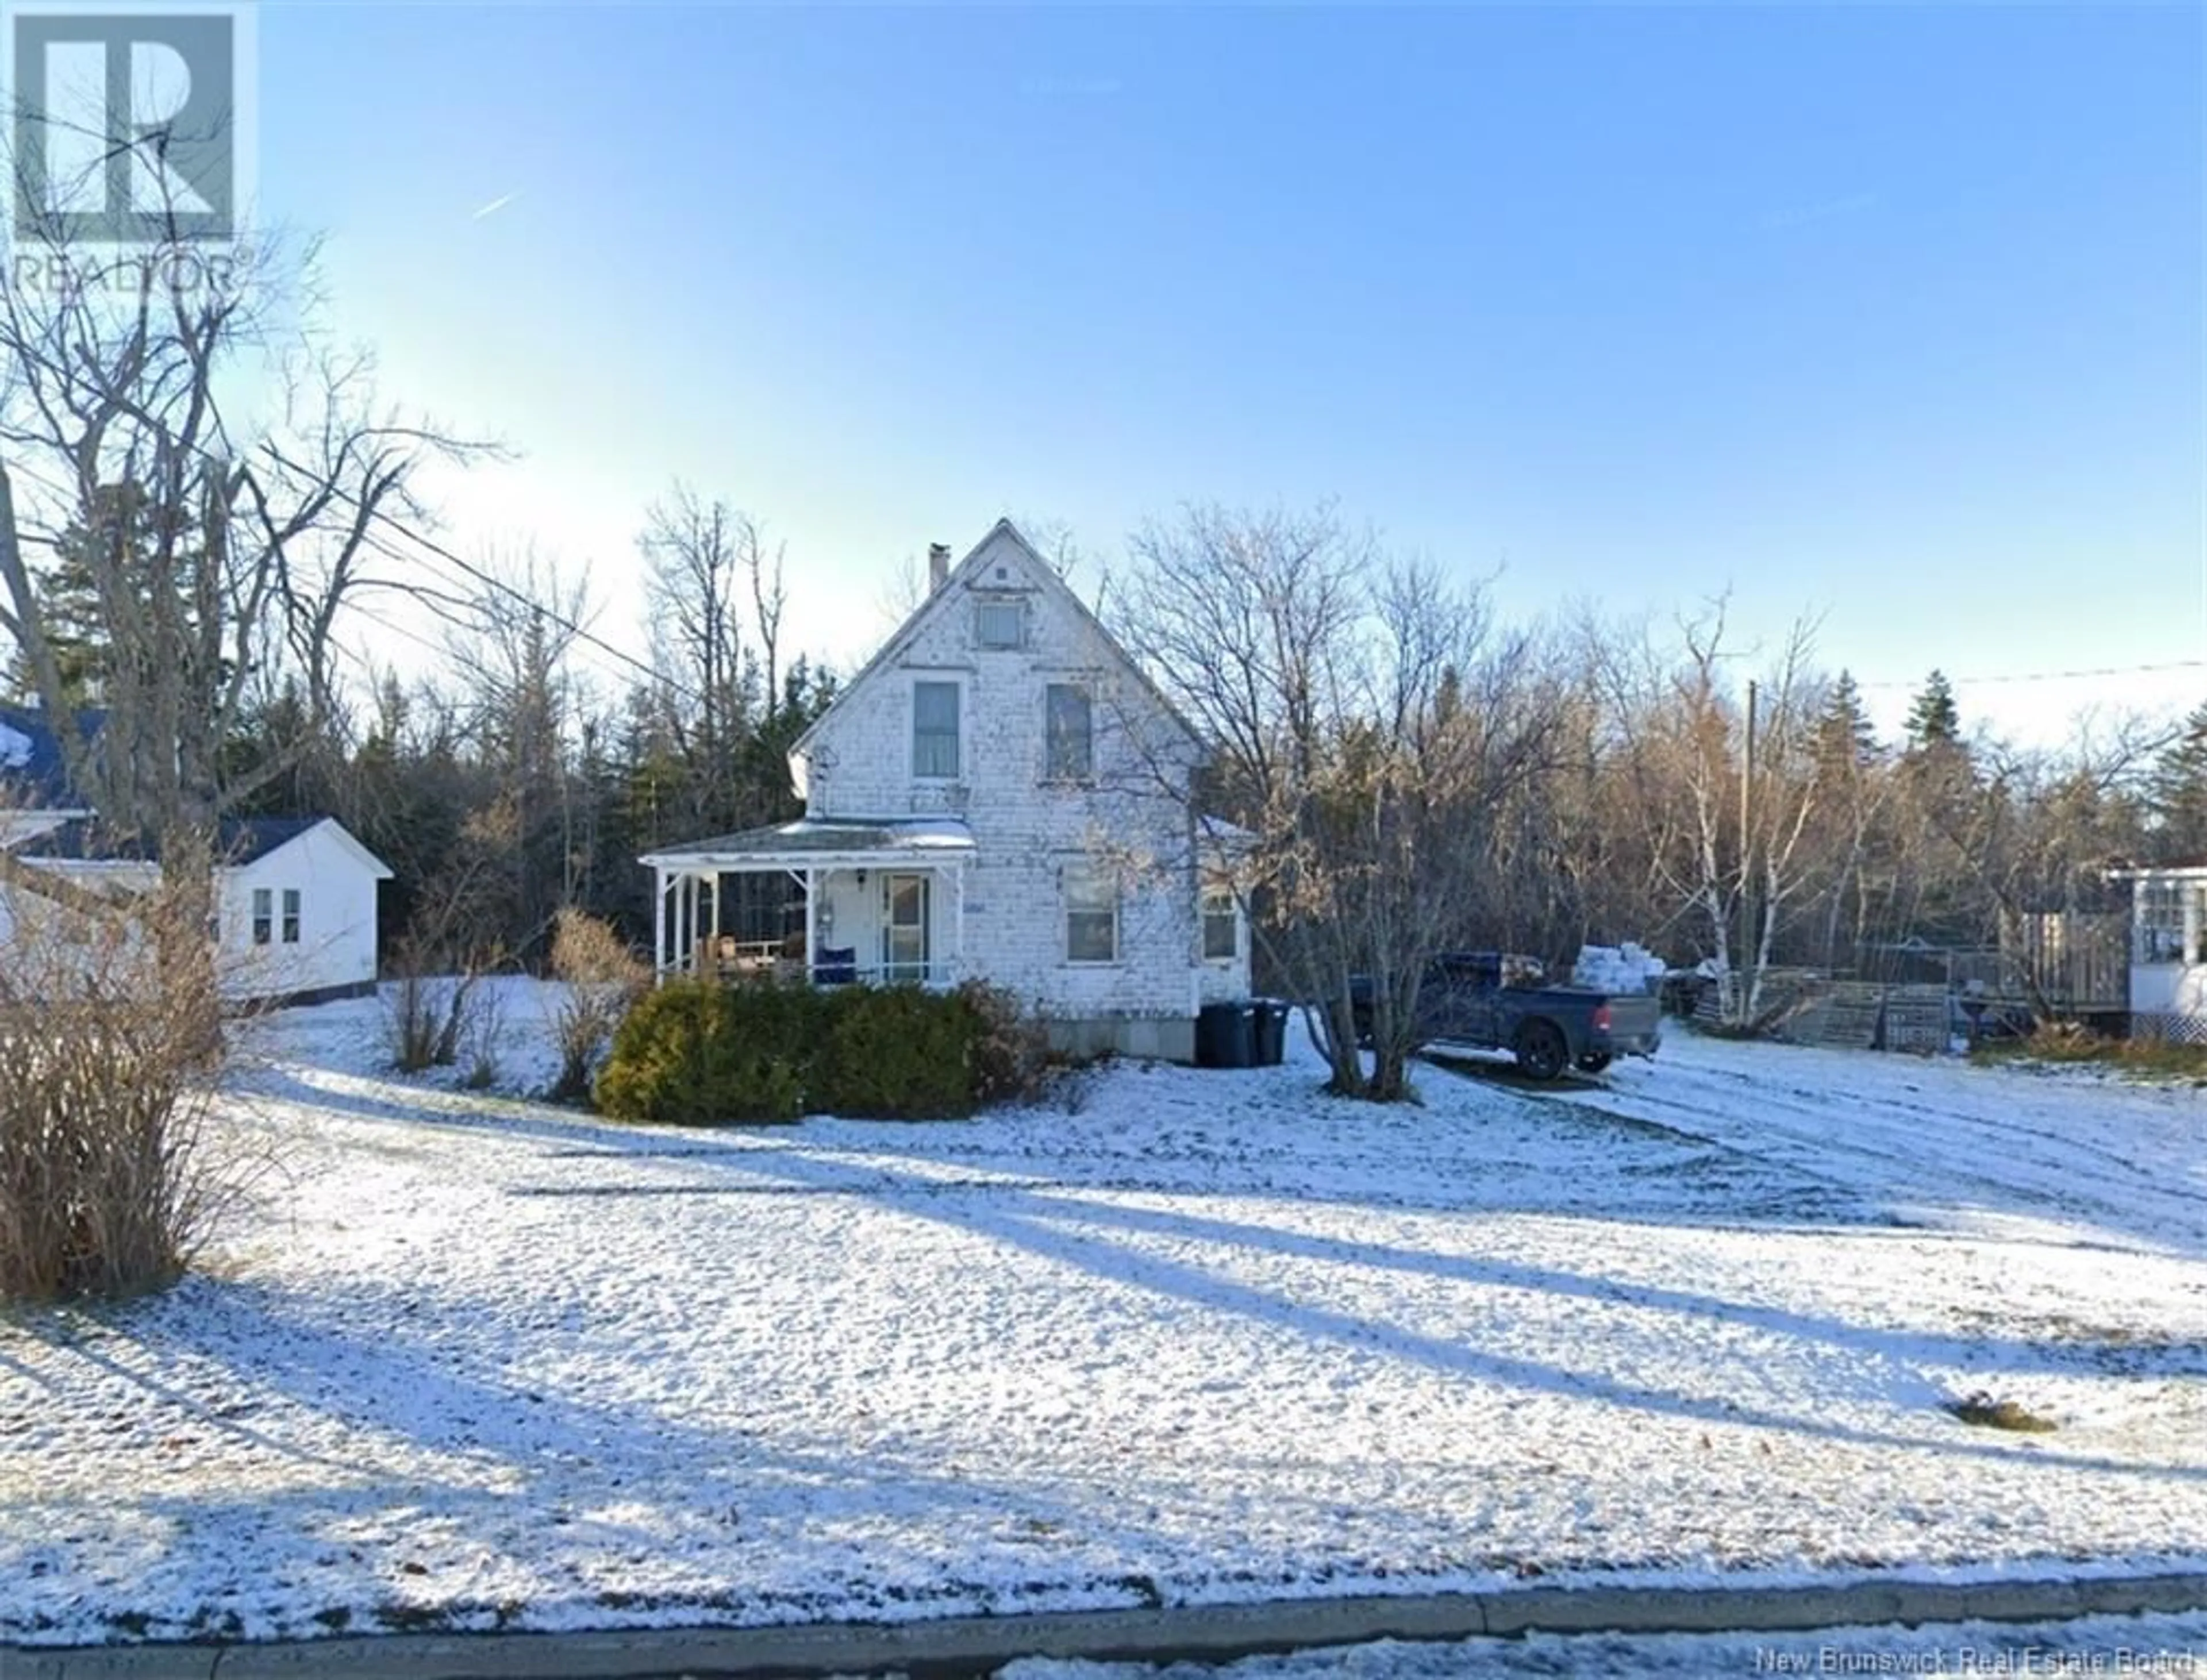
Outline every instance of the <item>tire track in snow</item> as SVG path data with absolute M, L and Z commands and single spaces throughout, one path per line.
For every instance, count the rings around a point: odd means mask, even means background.
M 1546 1100 L 1655 1123 L 1688 1115 L 1695 1130 L 1715 1141 L 1887 1203 L 1958 1206 L 1977 1202 L 1991 1212 L 2085 1223 L 2123 1245 L 2197 1253 L 2207 1246 L 2207 1196 L 2174 1187 L 2150 1161 L 2129 1158 L 2080 1131 L 2108 1129 L 2103 1115 L 2127 1108 L 2135 1113 L 2142 1154 L 2150 1154 L 2153 1134 L 2178 1118 L 2157 1102 L 2076 1085 L 2007 1087 L 1955 1091 L 1951 1102 L 1925 1096 L 1918 1085 L 1902 1094 L 1877 1090 L 1886 1070 L 1865 1067 L 1856 1091 L 1837 1081 L 1821 1093 L 1792 1084 L 1793 1069 L 1773 1064 L 1769 1079 L 1751 1071 L 1674 1058 L 1633 1080 L 1596 1091 L 1552 1093 Z M 2085 1123 L 2069 1130 L 2026 1112 L 2051 1100 L 2063 1104 Z M 1983 1099 L 2016 1098 L 1998 1115 L 1985 1113 Z M 1747 1049 L 1783 1056 L 1786 1046 Z M 1926 1068 L 1932 1079 L 1953 1074 Z

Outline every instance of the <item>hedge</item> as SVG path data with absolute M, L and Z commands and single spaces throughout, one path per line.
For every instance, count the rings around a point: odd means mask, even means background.
M 910 985 L 834 989 L 681 981 L 665 985 L 643 998 L 623 1019 L 594 1090 L 598 1109 L 613 1118 L 676 1124 L 790 1121 L 813 1112 L 859 1118 L 923 1119 L 965 1116 L 982 1103 L 1033 1096 L 1044 1073 L 1041 1036 L 1007 994 L 972 984 L 944 995 Z

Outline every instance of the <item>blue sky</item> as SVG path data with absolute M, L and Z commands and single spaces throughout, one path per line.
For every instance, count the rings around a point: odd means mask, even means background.
M 847 661 L 867 651 L 886 577 L 931 539 L 966 547 L 1002 511 L 1062 521 L 1107 563 L 1140 521 L 1189 500 L 1338 502 L 1397 545 L 1498 583 L 1516 614 L 1590 599 L 1666 618 L 1728 588 L 1743 636 L 1773 645 L 1796 615 L 1821 612 L 1823 658 L 1901 691 L 1934 664 L 1969 675 L 2166 663 L 2207 657 L 2204 15 L 2195 6 L 785 9 L 268 5 L 260 21 L 261 197 L 269 215 L 326 236 L 335 326 L 379 348 L 389 394 L 523 452 L 448 489 L 451 541 L 467 551 L 529 541 L 594 577 L 608 634 L 631 638 L 641 509 L 677 475 L 753 511 L 788 541 L 798 640 Z M 2207 693 L 2207 672 L 1963 689 L 1965 710 L 2022 733 L 2048 733 L 2080 703 L 2168 705 Z

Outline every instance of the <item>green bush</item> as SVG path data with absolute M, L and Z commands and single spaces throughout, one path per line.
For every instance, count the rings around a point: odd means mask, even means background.
M 930 993 L 917 985 L 852 987 L 832 995 L 828 1031 L 816 1091 L 817 1109 L 840 1115 L 860 1118 L 917 1119 L 967 1115 L 974 1110 L 973 1044 L 980 1034 L 981 1020 L 962 996 Z
M 1008 993 L 973 983 L 946 995 L 912 986 L 843 988 L 830 991 L 763 984 L 720 985 L 686 980 L 669 984 L 644 996 L 622 1020 L 595 1088 L 597 1107 L 613 1118 L 679 1124 L 792 1121 L 810 1111 L 868 1118 L 923 1119 L 966 1116 L 981 1104 L 1033 1097 L 1048 1079 L 1046 1044 L 1038 1027 Z
M 594 1091 L 598 1108 L 614 1118 L 678 1124 L 794 1121 L 804 1115 L 821 1024 L 818 996 L 803 989 L 765 986 L 724 987 L 696 980 L 671 983 L 647 995 L 625 1016 Z

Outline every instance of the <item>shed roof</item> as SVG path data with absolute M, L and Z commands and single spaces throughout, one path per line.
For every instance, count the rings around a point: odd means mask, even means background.
M 75 818 L 27 841 L 15 854 L 28 859 L 88 863 L 158 863 L 159 848 L 157 838 L 117 830 L 95 818 Z M 320 816 L 289 817 L 248 817 L 224 819 L 218 825 L 215 848 L 220 863 L 241 867 L 259 860 L 330 819 Z

